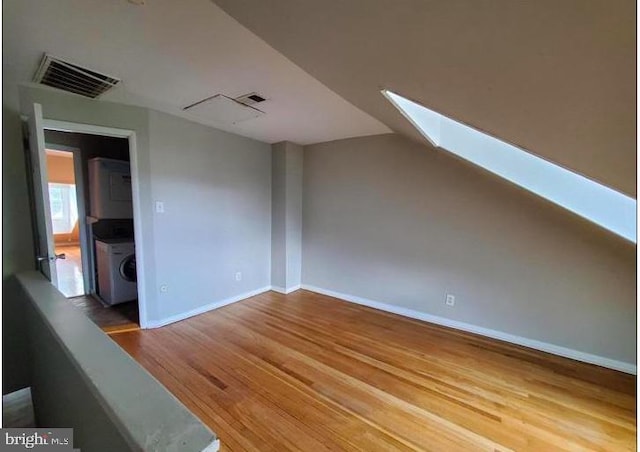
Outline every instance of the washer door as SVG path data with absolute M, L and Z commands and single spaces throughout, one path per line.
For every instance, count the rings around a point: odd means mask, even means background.
M 131 254 L 122 260 L 119 267 L 119 273 L 122 278 L 126 281 L 133 282 L 137 281 L 136 267 L 136 263 L 135 254 Z

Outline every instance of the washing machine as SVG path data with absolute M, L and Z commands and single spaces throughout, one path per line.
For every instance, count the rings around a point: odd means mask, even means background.
M 96 251 L 96 259 L 98 278 L 98 294 L 106 304 L 113 305 L 137 299 L 137 285 L 135 255 L 135 246 L 133 240 L 129 239 L 98 239 L 95 241 Z

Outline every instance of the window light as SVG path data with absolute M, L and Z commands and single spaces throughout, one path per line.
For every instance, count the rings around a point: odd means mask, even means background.
M 636 244 L 636 200 L 603 185 L 529 153 L 519 148 L 451 119 L 388 90 L 383 90 L 382 94 L 411 122 L 432 145 L 444 149 L 567 209 Z
M 76 195 L 76 186 L 72 184 L 49 183 L 49 192 L 50 206 L 53 230 L 53 234 L 67 234 L 71 233 L 77 224 L 78 218 Z

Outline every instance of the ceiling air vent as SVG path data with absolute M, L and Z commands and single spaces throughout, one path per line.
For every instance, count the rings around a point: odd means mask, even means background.
M 266 99 L 260 95 L 254 92 L 240 96 L 234 99 L 237 101 L 245 105 L 252 105 L 257 103 L 264 102 Z
M 112 88 L 120 82 L 120 79 L 93 71 L 67 62 L 49 55 L 45 54 L 39 67 L 34 77 L 34 82 L 42 84 L 87 97 L 92 98 L 96 98 Z

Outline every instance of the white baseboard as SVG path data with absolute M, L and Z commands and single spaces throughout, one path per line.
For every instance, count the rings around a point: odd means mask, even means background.
M 202 452 L 218 452 L 220 447 L 220 441 L 221 440 L 217 439 L 214 441 L 204 449 L 203 448 Z
M 301 284 L 302 289 L 337 298 L 350 302 L 411 318 L 428 322 L 504 341 L 542 351 L 556 355 L 616 370 L 630 374 L 637 375 L 637 365 L 583 352 L 552 344 L 474 325 L 441 317 L 402 307 L 375 301 L 356 296 L 341 293 L 309 285 Z
M 297 290 L 301 289 L 301 285 L 298 285 L 287 288 L 285 288 L 278 286 L 271 286 L 271 290 L 282 294 L 288 294 Z
M 271 290 L 271 286 L 267 286 L 259 289 L 234 296 L 220 301 L 214 302 L 208 304 L 189 311 L 171 316 L 164 319 L 147 322 L 145 328 L 157 328 L 189 318 L 215 309 L 252 297 Z

